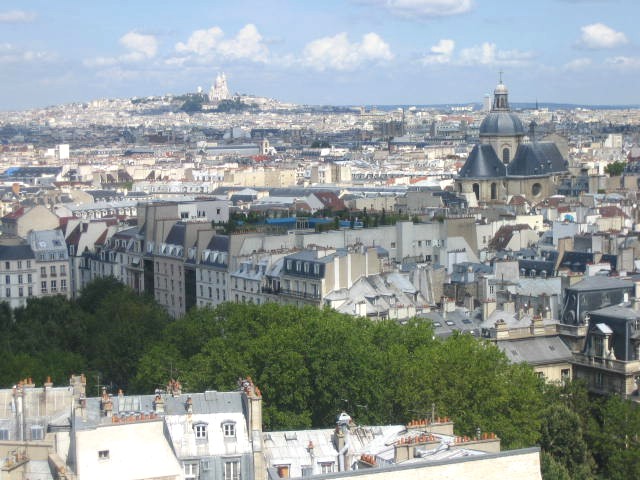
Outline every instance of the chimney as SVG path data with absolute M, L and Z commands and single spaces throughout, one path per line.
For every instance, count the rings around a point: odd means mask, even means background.
M 482 302 L 482 319 L 483 321 L 487 321 L 496 309 L 496 301 L 492 299 L 488 299 Z
M 638 282 L 634 282 L 634 293 L 633 306 L 634 310 L 639 311 L 640 309 L 640 281 L 636 281 Z
M 86 378 L 84 374 L 79 375 L 72 375 L 69 381 L 70 387 L 72 387 L 73 392 L 73 396 L 77 398 L 81 397 L 81 396 L 86 398 Z
M 496 335 L 496 339 L 499 340 L 509 338 L 509 330 L 507 325 L 505 321 L 501 319 L 495 323 Z
M 262 396 L 259 388 L 253 384 L 251 376 L 244 379 L 240 378 L 238 382 L 239 389 L 243 392 L 243 400 L 248 403 L 248 412 L 249 416 L 248 421 L 249 427 L 251 431 L 250 438 L 253 444 L 253 458 L 254 478 L 258 479 L 262 479 L 266 478 L 267 474 L 261 440 L 262 434 Z
M 182 388 L 181 383 L 177 380 L 171 379 L 167 385 L 167 393 L 171 394 L 173 397 L 177 397 L 181 395 L 182 393 Z
M 154 412 L 160 414 L 160 413 L 164 413 L 164 401 L 161 395 L 158 392 L 158 395 L 157 393 L 153 402 L 153 406 Z
M 49 393 L 52 388 L 53 388 L 53 384 L 51 381 L 51 377 L 47 376 L 46 380 L 43 385 L 43 393 L 41 399 L 42 410 L 46 417 L 48 410 L 48 406 L 47 402 L 50 395 Z
M 473 311 L 474 307 L 474 298 L 472 295 L 466 294 L 465 297 L 464 301 L 465 305 L 465 308 L 470 311 Z
M 545 331 L 543 320 L 541 316 L 537 315 L 532 318 L 532 320 L 530 326 L 530 331 L 532 335 L 542 335 L 546 332 Z
M 113 405 L 111 398 L 107 393 L 106 388 L 102 387 L 102 394 L 101 398 L 100 405 L 101 416 L 108 417 L 112 417 Z
M 188 414 L 189 412 L 189 414 L 193 413 L 193 402 L 191 396 L 189 395 L 185 403 L 185 408 Z
M 507 301 L 502 304 L 502 308 L 504 312 L 511 313 L 515 313 L 515 306 L 513 301 Z
M 26 440 L 25 433 L 25 428 L 26 428 L 24 416 L 24 396 L 23 381 L 20 381 L 17 386 L 14 386 L 13 391 L 13 400 L 15 408 L 16 423 L 18 427 L 18 440 Z

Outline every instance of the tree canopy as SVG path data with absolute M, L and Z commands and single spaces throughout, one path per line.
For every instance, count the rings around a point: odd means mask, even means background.
M 235 390 L 237 377 L 251 376 L 263 393 L 264 430 L 324 427 L 332 425 L 337 413 L 346 409 L 359 424 L 394 424 L 432 415 L 452 417 L 458 434 L 473 436 L 477 429 L 498 434 L 505 449 L 541 445 L 544 479 L 640 478 L 640 410 L 619 397 L 590 397 L 583 384 L 546 385 L 527 364 L 511 364 L 494 344 L 458 333 L 444 339 L 436 338 L 430 321 L 417 318 L 403 325 L 390 321 L 372 321 L 340 314 L 333 310 L 279 305 L 223 304 L 213 309 L 194 309 L 181 319 L 171 320 L 152 298 L 142 297 L 112 279 L 102 279 L 86 287 L 78 301 L 59 297 L 30 299 L 26 307 L 12 311 L 0 303 L 0 385 L 11 386 L 20 378 L 44 379 L 49 374 L 56 384 L 65 384 L 71 373 L 87 373 L 89 395 L 97 395 L 96 383 L 133 393 L 150 393 L 174 377 L 181 381 L 186 391 Z

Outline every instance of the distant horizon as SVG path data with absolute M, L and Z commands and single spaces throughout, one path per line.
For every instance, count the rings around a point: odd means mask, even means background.
M 639 105 L 637 79 L 640 72 L 640 34 L 635 21 L 640 15 L 640 3 L 635 0 L 544 0 L 532 3 L 479 0 L 331 0 L 316 3 L 287 0 L 216 2 L 197 0 L 179 3 L 167 2 L 160 8 L 149 0 L 92 3 L 76 0 L 53 3 L 46 0 L 6 0 L 0 8 L 0 111 L 28 110 L 45 106 L 86 102 L 92 99 L 158 95 L 158 92 L 207 90 L 221 71 L 226 74 L 230 91 L 253 92 L 289 103 L 312 105 L 362 105 L 459 104 L 459 98 L 481 102 L 484 95 L 492 92 L 501 75 L 514 103 L 544 98 L 549 103 L 584 105 Z
M 278 102 L 286 104 L 290 103 L 303 107 L 315 107 L 356 108 L 360 107 L 389 109 L 398 108 L 436 108 L 459 107 L 482 107 L 484 102 L 476 101 L 463 102 L 465 101 L 437 103 L 344 103 L 340 104 L 318 103 L 296 103 L 276 98 L 263 96 L 255 93 L 232 94 L 234 95 L 264 98 L 270 98 Z M 516 102 L 510 101 L 511 110 L 532 109 L 537 105 L 542 108 L 564 109 L 583 108 L 598 110 L 611 110 L 640 109 L 640 104 L 598 104 L 537 101 L 527 102 Z M 198 92 L 188 92 L 157 94 L 153 95 L 135 95 L 128 97 L 103 97 L 39 106 L 21 109 L 0 110 L 0 112 L 23 112 L 57 107 L 65 105 L 86 104 L 101 100 L 128 100 L 146 98 L 160 98 L 170 96 L 175 97 L 197 93 Z

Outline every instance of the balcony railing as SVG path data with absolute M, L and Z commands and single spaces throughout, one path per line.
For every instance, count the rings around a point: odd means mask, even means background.
M 586 355 L 581 353 L 576 353 L 574 356 L 574 363 L 585 366 L 589 366 L 624 374 L 631 374 L 640 372 L 640 360 L 625 361 L 619 360 Z
M 282 289 L 282 287 L 280 290 L 280 294 L 283 295 L 291 296 L 300 298 L 317 299 L 319 300 L 321 297 L 319 293 L 306 292 L 287 289 Z

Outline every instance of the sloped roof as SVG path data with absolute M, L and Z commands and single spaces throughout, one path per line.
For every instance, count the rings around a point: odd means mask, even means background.
M 571 361 L 572 353 L 565 343 L 561 340 L 559 336 L 549 336 L 547 337 L 536 337 L 514 340 L 497 341 L 497 345 L 506 355 L 509 360 L 514 363 L 525 362 L 529 364 L 536 365 L 565 362 Z
M 491 145 L 485 144 L 475 145 L 467 160 L 459 173 L 459 178 L 489 178 L 506 176 L 506 172 L 504 164 L 500 161 Z
M 508 176 L 529 176 L 544 175 L 567 171 L 566 163 L 557 147 L 554 143 L 539 143 L 535 143 L 523 144 L 519 145 L 513 160 L 509 164 L 507 170 Z
M 173 245 L 184 246 L 186 231 L 186 225 L 182 223 L 178 222 L 172 226 L 165 240 L 165 243 Z
M 527 230 L 532 230 L 528 224 L 518 224 L 516 225 L 505 225 L 500 228 L 496 233 L 493 239 L 490 241 L 489 246 L 497 250 L 501 250 L 505 249 L 508 244 L 511 240 L 513 236 L 514 232 L 518 231 Z

